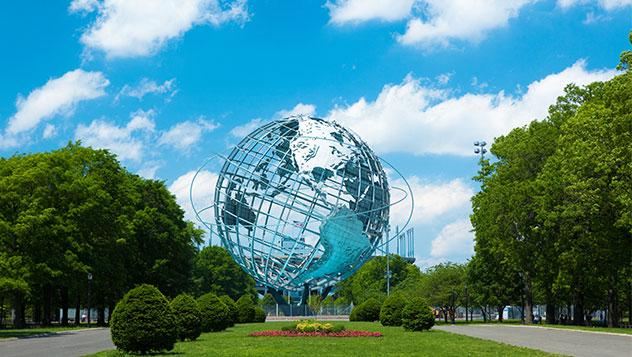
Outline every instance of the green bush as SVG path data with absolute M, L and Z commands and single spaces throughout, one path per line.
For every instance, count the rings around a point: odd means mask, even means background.
M 379 320 L 380 314 L 381 305 L 379 301 L 373 298 L 368 298 L 365 302 L 361 304 L 356 306 L 352 311 L 350 317 L 350 321 L 364 321 L 371 322 Z
M 182 341 L 186 339 L 194 340 L 201 335 L 201 313 L 195 300 L 189 294 L 180 294 L 171 301 L 171 307 L 173 311 L 175 321 L 177 337 Z
M 201 312 L 201 327 L 203 332 L 211 332 L 222 331 L 229 327 L 231 322 L 229 309 L 214 293 L 208 293 L 198 298 L 198 306 Z
M 267 316 L 265 312 L 262 308 L 258 307 L 255 307 L 254 322 L 260 323 L 265 322 Z
M 225 303 L 229 310 L 230 321 L 230 325 L 228 326 L 234 326 L 235 322 L 236 324 L 238 320 L 238 312 L 237 307 L 234 300 L 227 295 L 223 295 L 219 298 Z
M 402 325 L 406 331 L 418 331 L 429 330 L 435 325 L 435 319 L 431 309 L 424 299 L 417 297 L 410 300 L 405 306 L 402 313 Z
M 398 293 L 394 293 L 387 298 L 384 302 L 381 308 L 379 318 L 380 321 L 383 326 L 402 326 L 402 313 L 406 303 L 404 296 Z
M 253 299 L 251 295 L 244 295 L 238 299 L 236 303 L 237 307 L 238 315 L 238 321 L 236 322 L 242 323 L 246 323 L 253 322 L 255 317 L 255 305 Z
M 138 353 L 157 352 L 165 350 L 172 350 L 177 339 L 174 316 L 169 302 L 155 286 L 144 284 L 131 290 L 119 301 L 114 310 L 110 324 L 112 341 L 120 351 Z

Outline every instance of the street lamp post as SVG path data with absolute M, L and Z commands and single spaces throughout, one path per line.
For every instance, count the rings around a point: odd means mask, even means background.
M 474 153 L 479 154 L 481 155 L 481 159 L 485 158 L 484 157 L 484 154 L 487 153 L 487 149 L 484 147 L 488 144 L 484 141 L 476 141 L 474 142 L 475 150 L 474 148 Z
M 93 277 L 91 273 L 88 273 L 87 276 L 88 282 L 87 301 L 88 312 L 87 313 L 87 321 L 88 327 L 90 327 L 91 319 L 91 308 L 90 304 L 91 296 L 91 289 L 92 279 Z
M 389 227 L 387 224 L 386 235 L 386 261 L 387 269 L 386 273 L 387 285 L 387 296 L 390 296 L 390 281 L 391 277 L 390 264 L 389 240 L 390 225 Z

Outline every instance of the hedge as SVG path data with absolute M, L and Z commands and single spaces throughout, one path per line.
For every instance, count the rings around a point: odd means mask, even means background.
M 394 293 L 389 296 L 384 302 L 381 308 L 379 318 L 380 321 L 383 326 L 402 326 L 402 313 L 404 308 L 406 304 L 406 300 L 403 295 L 398 293 Z
M 352 311 L 350 317 L 350 321 L 366 321 L 371 322 L 379 320 L 380 314 L 381 305 L 379 301 L 373 298 L 368 298 L 365 302 L 361 304 L 356 306 Z
M 236 322 L 242 323 L 246 323 L 253 322 L 255 317 L 255 305 L 253 299 L 251 295 L 244 295 L 238 299 L 236 303 L 237 307 L 238 315 L 238 321 Z
M 222 331 L 229 327 L 231 323 L 229 308 L 213 293 L 208 293 L 198 298 L 198 306 L 201 312 L 201 324 L 202 332 L 213 332 Z
M 414 297 L 404 307 L 402 314 L 402 326 L 409 331 L 418 331 L 429 330 L 435 325 L 435 318 L 431 308 L 424 299 L 418 297 Z
M 177 336 L 182 342 L 186 339 L 194 340 L 201 335 L 201 313 L 195 300 L 189 294 L 181 294 L 171 301 L 171 305 L 174 315 Z
M 154 286 L 145 284 L 130 290 L 118 303 L 113 311 L 110 325 L 112 341 L 118 349 L 125 352 L 140 353 L 167 351 L 172 350 L 177 339 L 174 316 L 170 304 L 163 294 Z

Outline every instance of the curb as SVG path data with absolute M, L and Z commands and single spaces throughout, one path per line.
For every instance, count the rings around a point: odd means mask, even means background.
M 613 332 L 599 331 L 591 331 L 579 329 L 568 329 L 552 327 L 544 326 L 515 325 L 507 324 L 508 325 L 492 324 L 476 324 L 482 326 L 500 326 L 505 327 L 526 328 L 530 328 L 552 330 L 559 331 L 576 332 L 580 332 L 594 334 L 621 336 L 632 338 L 632 334 L 617 333 Z M 470 326 L 475 326 L 474 324 Z

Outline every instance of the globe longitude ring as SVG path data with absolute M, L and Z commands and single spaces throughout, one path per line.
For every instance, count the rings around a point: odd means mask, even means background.
M 211 239 L 216 235 L 238 264 L 262 285 L 277 289 L 299 290 L 307 284 L 313 287 L 329 286 L 347 277 L 360 267 L 375 251 L 388 243 L 387 235 L 390 207 L 408 200 L 412 203 L 406 224 L 410 222 L 413 204 L 412 192 L 407 181 L 393 166 L 378 158 L 357 135 L 335 122 L 306 116 L 294 116 L 265 124 L 248 135 L 226 156 L 217 154 L 208 159 L 197 172 L 190 187 L 190 200 L 197 217 L 211 232 Z M 196 203 L 194 191 L 198 174 L 214 161 L 220 161 L 221 165 L 211 204 Z M 401 177 L 406 189 L 389 187 L 383 163 Z M 404 195 L 391 204 L 391 190 Z

